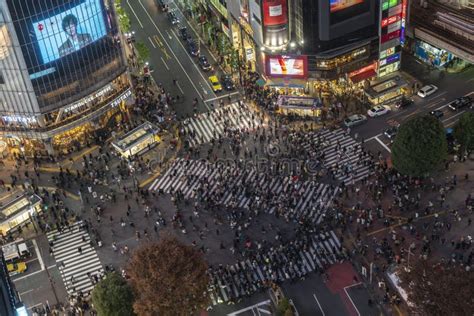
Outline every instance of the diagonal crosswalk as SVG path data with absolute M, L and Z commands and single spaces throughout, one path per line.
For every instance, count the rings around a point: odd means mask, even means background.
M 303 217 L 311 220 L 315 223 L 320 223 L 326 210 L 337 192 L 336 188 L 327 184 L 310 181 L 296 180 L 289 176 L 272 176 L 266 173 L 260 173 L 252 168 L 243 169 L 238 166 L 228 166 L 221 164 L 214 164 L 204 160 L 189 160 L 182 158 L 177 158 L 165 173 L 151 184 L 149 190 L 154 191 L 159 190 L 165 193 L 181 192 L 186 199 L 200 198 L 211 198 L 218 204 L 228 207 L 236 207 L 254 210 L 260 209 L 271 214 L 278 213 L 278 215 L 287 216 L 292 219 L 299 219 Z M 261 199 L 264 195 L 267 199 Z
M 236 131 L 253 130 L 262 123 L 256 112 L 251 109 L 247 104 L 239 101 L 222 107 L 217 108 L 205 113 L 202 113 L 192 118 L 186 119 L 183 123 L 184 134 L 186 135 L 186 139 L 190 147 L 195 147 L 205 143 L 209 143 L 213 139 L 217 140 L 217 139 L 228 136 L 231 133 Z
M 103 268 L 96 251 L 90 244 L 90 236 L 84 228 L 82 221 L 64 228 L 60 231 L 56 230 L 47 233 L 47 238 L 53 251 L 53 255 L 59 268 L 64 284 L 69 295 L 86 294 L 92 290 L 94 286 L 93 279 L 95 275 L 100 276 L 103 272 Z
M 264 252 L 258 251 L 249 258 L 239 261 L 235 264 L 209 269 L 210 283 L 209 292 L 213 305 L 230 301 L 234 302 L 240 298 L 248 296 L 269 286 L 269 282 L 279 283 L 290 280 L 302 279 L 311 272 L 322 271 L 328 266 L 346 259 L 346 254 L 338 238 L 333 231 L 319 233 L 299 240 L 290 242 Z
M 371 158 L 368 152 L 365 151 L 361 143 L 357 141 L 352 137 L 345 130 L 341 129 L 332 130 L 326 129 L 325 129 L 305 135 L 305 142 L 302 146 L 308 151 L 315 151 L 322 154 L 321 158 L 324 166 L 334 175 L 335 179 L 342 181 L 346 184 L 354 183 L 367 177 L 374 172 L 371 168 Z

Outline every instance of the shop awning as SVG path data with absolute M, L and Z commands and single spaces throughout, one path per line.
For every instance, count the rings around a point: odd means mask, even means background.
M 361 73 L 354 76 L 350 77 L 351 82 L 355 84 L 372 77 L 376 76 L 377 73 L 376 72 L 374 69 L 370 69 L 370 70 Z

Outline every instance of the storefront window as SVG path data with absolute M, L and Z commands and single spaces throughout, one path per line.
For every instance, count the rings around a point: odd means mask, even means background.
M 417 41 L 415 47 L 415 56 L 416 56 L 425 62 L 433 66 L 439 67 L 443 66 L 454 58 L 452 54 L 442 49 L 440 49 L 429 44 L 421 41 Z

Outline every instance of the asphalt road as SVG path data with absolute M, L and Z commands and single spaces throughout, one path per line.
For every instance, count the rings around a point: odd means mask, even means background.
M 200 54 L 206 56 L 214 69 L 207 72 L 202 71 L 198 65 L 196 57 L 192 57 L 188 52 L 184 41 L 178 35 L 178 25 L 171 25 L 166 13 L 160 10 L 153 0 L 126 0 L 124 7 L 129 14 L 136 39 L 144 43 L 151 50 L 150 63 L 154 80 L 159 83 L 174 96 L 179 95 L 181 101 L 174 108 L 179 117 L 192 114 L 192 102 L 194 98 L 198 98 L 199 104 L 197 108 L 198 112 L 205 112 L 211 109 L 211 104 L 219 102 L 218 98 L 226 98 L 228 94 L 224 92 L 214 93 L 207 78 L 215 74 L 220 77 L 222 72 L 215 58 L 200 40 Z M 187 27 L 189 33 L 198 41 L 198 35 L 185 19 L 183 14 L 174 3 L 170 3 L 170 10 L 174 11 L 180 21 L 179 25 Z M 173 79 L 177 80 L 177 84 L 173 85 Z

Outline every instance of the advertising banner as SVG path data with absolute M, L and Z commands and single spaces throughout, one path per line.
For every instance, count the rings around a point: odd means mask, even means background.
M 263 0 L 263 26 L 271 26 L 287 24 L 288 23 L 287 0 Z
M 267 55 L 265 60 L 266 66 L 266 74 L 269 76 L 276 77 L 299 78 L 305 78 L 307 75 L 307 56 L 297 56 L 275 55 Z
M 360 4 L 364 2 L 364 0 L 330 0 L 330 11 L 331 13 L 346 9 L 355 5 Z
M 42 59 L 43 63 L 48 63 L 71 53 L 75 52 L 101 38 L 106 35 L 106 29 L 102 9 L 99 0 L 85 0 L 83 3 L 65 11 L 34 23 L 33 24 L 35 35 Z

